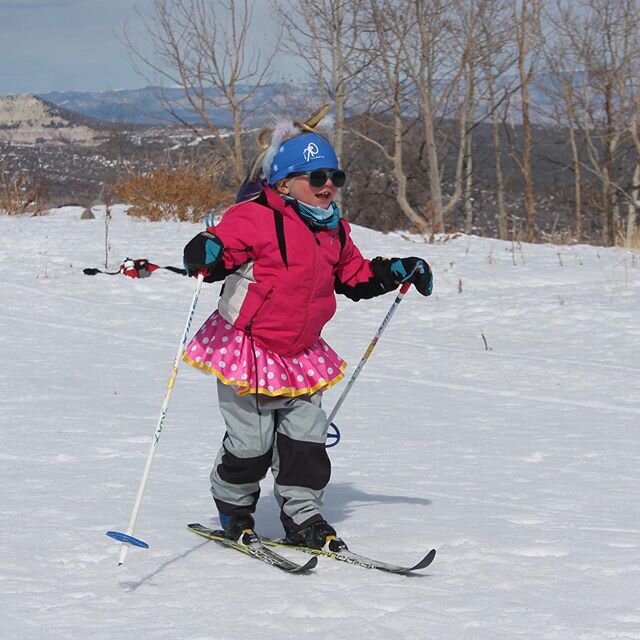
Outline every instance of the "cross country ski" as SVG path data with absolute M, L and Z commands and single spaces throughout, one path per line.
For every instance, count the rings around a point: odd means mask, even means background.
M 235 541 L 224 536 L 223 530 L 216 530 L 209 528 L 197 523 L 188 524 L 188 529 L 199 536 L 212 540 L 223 546 L 234 549 L 284 571 L 291 573 L 299 573 L 308 571 L 314 568 L 317 564 L 317 557 L 310 558 L 305 564 L 299 564 L 284 557 L 262 544 L 259 538 L 253 533 L 246 533 L 241 536 L 241 541 Z

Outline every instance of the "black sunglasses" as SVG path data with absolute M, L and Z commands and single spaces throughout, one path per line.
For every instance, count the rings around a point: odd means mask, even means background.
M 346 183 L 346 173 L 341 170 L 326 170 L 322 169 L 305 172 L 300 172 L 292 174 L 288 177 L 307 176 L 309 183 L 312 187 L 320 187 L 325 185 L 329 178 L 336 187 L 341 188 Z

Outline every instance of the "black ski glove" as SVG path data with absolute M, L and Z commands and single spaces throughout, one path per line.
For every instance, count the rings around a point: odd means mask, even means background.
M 184 249 L 183 259 L 185 268 L 189 276 L 197 275 L 201 271 L 209 272 L 215 268 L 222 256 L 224 246 L 221 240 L 210 231 L 205 231 L 198 234 L 191 240 L 187 244 Z
M 393 276 L 398 283 L 411 282 L 421 295 L 426 296 L 431 295 L 433 287 L 433 276 L 430 268 L 427 262 L 421 258 L 413 257 L 395 258 L 391 260 L 390 268 Z

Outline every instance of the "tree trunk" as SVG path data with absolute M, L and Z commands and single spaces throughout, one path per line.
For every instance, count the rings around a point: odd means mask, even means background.
M 605 177 L 602 190 L 603 206 L 602 213 L 603 221 L 603 242 L 608 246 L 613 246 L 615 243 L 614 219 L 615 215 L 614 210 L 615 206 L 613 185 L 610 176 L 610 169 L 605 169 Z
M 582 200 L 581 167 L 578 146 L 577 144 L 575 130 L 573 126 L 573 120 L 570 118 L 569 132 L 572 155 L 572 162 L 574 170 L 574 186 L 575 204 L 574 208 L 575 224 L 575 234 L 577 242 L 581 241 L 583 233 L 582 224 Z
M 420 233 L 425 234 L 429 231 L 427 222 L 410 204 L 407 197 L 407 181 L 403 166 L 403 123 L 399 114 L 396 114 L 394 120 L 394 154 L 393 158 L 394 170 L 394 174 L 397 185 L 397 189 L 396 200 L 402 212 L 405 216 L 417 229 Z
M 636 165 L 633 177 L 632 186 L 628 207 L 626 231 L 625 244 L 626 247 L 631 248 L 635 246 L 635 240 L 637 225 L 637 218 L 640 199 L 640 160 Z
M 494 112 L 493 125 L 493 135 L 495 155 L 496 175 L 496 186 L 498 206 L 498 229 L 499 239 L 503 240 L 507 240 L 508 236 L 507 225 L 507 213 L 505 201 L 505 194 L 504 177 L 502 167 L 500 132 L 500 122 Z
M 236 106 L 233 110 L 234 143 L 234 157 L 233 159 L 236 176 L 240 185 L 245 177 L 245 167 L 242 147 L 243 119 L 240 110 Z
M 467 136 L 464 168 L 465 172 L 465 193 L 464 198 L 465 220 L 465 233 L 470 234 L 472 233 L 474 220 L 472 188 L 473 184 L 473 167 L 472 144 L 472 134 L 470 131 Z
M 433 216 L 433 227 L 432 231 L 436 233 L 444 231 L 443 205 L 442 198 L 441 182 L 434 126 L 434 119 L 431 110 L 430 98 L 423 94 L 422 103 L 422 109 L 425 132 L 425 137 L 428 171 L 429 188 L 430 192 L 431 208 Z M 426 89 L 422 91 L 426 94 Z
M 531 22 L 536 15 L 537 3 L 533 1 L 534 16 L 529 16 L 530 5 L 528 0 L 521 0 L 521 15 L 517 17 L 518 41 L 518 72 L 520 83 L 521 109 L 523 132 L 523 147 L 520 165 L 524 182 L 525 207 L 527 223 L 527 238 L 529 242 L 535 242 L 537 238 L 535 202 L 531 160 L 532 150 L 532 128 L 530 118 L 530 108 L 529 87 L 531 71 L 526 68 L 531 45 L 531 32 L 534 26 Z

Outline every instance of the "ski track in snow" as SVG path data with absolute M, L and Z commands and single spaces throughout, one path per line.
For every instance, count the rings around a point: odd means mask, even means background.
M 104 266 L 104 220 L 79 221 L 80 209 L 67 208 L 42 218 L 0 218 L 0 281 L 4 302 L 0 315 L 2 429 L 0 433 L 2 553 L 0 557 L 1 639 L 281 640 L 285 639 L 600 640 L 640 638 L 640 542 L 638 453 L 640 416 L 640 252 L 584 246 L 521 245 L 467 236 L 431 245 L 417 238 L 354 227 L 354 235 L 365 256 L 418 255 L 429 259 L 435 274 L 435 294 L 428 300 L 411 291 L 404 299 L 336 419 L 344 439 L 332 452 L 333 474 L 324 513 L 354 550 L 395 563 L 415 562 L 432 545 L 439 550 L 433 566 L 410 578 L 369 571 L 321 558 L 313 575 L 288 575 L 188 533 L 186 523 L 217 524 L 208 491 L 208 471 L 223 434 L 213 379 L 182 365 L 135 532 L 152 547 L 129 550 L 125 566 L 117 567 L 119 544 L 103 535 L 108 528 L 125 531 L 195 282 L 163 270 L 138 282 L 121 276 L 83 276 L 82 267 Z M 132 221 L 116 206 L 110 229 L 111 271 L 127 256 L 179 267 L 182 245 L 198 231 L 197 225 Z M 343 298 L 324 336 L 348 361 L 350 376 L 394 298 L 388 296 L 355 304 Z M 269 478 L 257 510 L 258 530 L 273 537 L 281 533 Z M 193 325 L 194 332 L 213 309 L 221 285 L 204 287 Z M 324 405 L 330 409 L 344 387 L 327 392 Z

